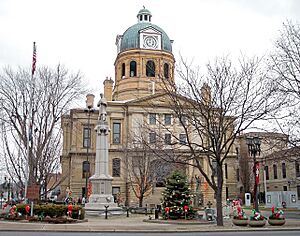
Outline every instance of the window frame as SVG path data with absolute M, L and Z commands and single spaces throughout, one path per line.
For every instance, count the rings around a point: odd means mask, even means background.
M 169 79 L 169 69 L 170 67 L 168 63 L 164 63 L 164 77 L 165 79 Z
M 91 128 L 89 127 L 84 127 L 83 130 L 83 148 L 91 148 Z
M 278 174 L 277 165 L 275 164 L 273 164 L 273 177 L 274 179 L 278 179 Z
M 121 74 L 122 78 L 124 76 L 125 78 L 126 68 L 125 63 L 122 63 Z
M 129 77 L 136 77 L 137 75 L 137 65 L 136 61 L 132 60 L 131 62 L 130 60 L 129 73 Z M 133 71 L 133 76 L 132 74 Z
M 149 135 L 149 143 L 151 144 L 155 144 L 156 142 L 156 132 L 150 132 Z
M 149 113 L 149 124 L 152 125 L 156 125 L 156 123 L 157 117 L 156 119 L 157 114 L 155 113 Z
M 269 169 L 267 165 L 265 167 L 266 176 L 266 180 L 269 180 Z
M 286 165 L 283 161 L 282 166 L 282 178 L 285 179 L 286 177 Z
M 171 133 L 165 133 L 164 140 L 165 145 L 171 145 L 171 140 L 172 138 Z
M 179 143 L 184 145 L 187 144 L 187 135 L 184 133 L 180 133 L 179 136 Z M 182 137 L 184 137 L 184 141 L 183 138 Z
M 121 175 L 121 159 L 119 158 L 113 158 L 112 161 L 112 177 L 120 177 Z
M 172 114 L 168 113 L 164 114 L 164 125 L 172 125 Z M 168 122 L 167 121 L 167 117 L 169 117 Z
M 112 126 L 113 125 L 112 139 L 112 143 L 115 144 L 120 144 L 121 142 L 121 122 L 113 122 Z M 118 130 L 116 130 L 115 125 L 119 125 L 119 126 Z
M 297 161 L 295 161 L 295 171 L 296 177 L 300 177 L 300 163 Z
M 155 63 L 153 60 L 148 60 L 146 63 L 146 76 L 149 77 L 155 77 L 156 71 L 155 72 L 156 68 Z

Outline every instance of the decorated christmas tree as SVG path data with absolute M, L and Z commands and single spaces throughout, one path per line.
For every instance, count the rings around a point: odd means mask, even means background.
M 163 217 L 166 219 L 178 219 L 182 218 L 189 219 L 194 217 L 194 212 L 190 205 L 191 201 L 191 196 L 190 191 L 187 180 L 187 177 L 179 171 L 175 170 L 166 180 L 166 187 L 162 194 L 163 195 L 162 202 Z

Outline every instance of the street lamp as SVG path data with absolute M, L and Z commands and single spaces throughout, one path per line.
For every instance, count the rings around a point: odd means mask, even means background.
M 260 155 L 261 149 L 260 147 L 261 143 L 260 138 L 256 137 L 247 137 L 246 139 L 246 143 L 248 146 L 248 151 L 251 157 L 252 155 L 253 159 L 253 165 L 254 183 L 254 191 L 253 195 L 254 199 L 254 207 L 257 212 L 258 212 L 258 193 L 257 188 L 259 181 L 259 163 L 256 159 L 257 154 Z
M 93 106 L 94 102 L 94 96 L 93 94 L 89 94 L 85 97 L 87 98 L 86 103 L 86 108 L 83 110 L 88 113 L 88 130 L 87 128 L 88 135 L 88 140 L 86 144 L 86 161 L 83 162 L 83 170 L 85 177 L 85 192 L 84 196 L 87 202 L 88 192 L 88 181 L 90 174 L 90 170 L 89 153 L 89 149 L 91 146 L 91 137 L 90 118 L 90 114 L 95 111 L 94 110 Z

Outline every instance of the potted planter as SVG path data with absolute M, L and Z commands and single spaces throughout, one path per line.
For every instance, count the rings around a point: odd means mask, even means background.
M 269 224 L 273 226 L 281 226 L 285 224 L 285 219 L 284 218 L 272 219 L 273 218 L 270 219 L 269 217 L 268 222 Z
M 249 221 L 247 220 L 249 219 L 237 219 L 233 218 L 232 223 L 237 226 L 247 226 Z
M 266 223 L 266 219 L 262 214 L 261 216 L 260 212 L 255 212 L 257 211 L 253 210 L 250 216 L 249 226 L 254 227 L 263 227 Z
M 233 214 L 233 218 L 232 223 L 237 226 L 247 226 L 248 224 L 248 218 L 245 214 L 245 213 L 241 207 L 239 206 L 234 210 Z
M 275 212 L 275 208 L 273 205 L 272 209 L 272 213 L 269 217 L 268 222 L 270 225 L 276 226 L 280 226 L 285 224 L 285 218 L 283 216 L 283 211 L 277 208 Z
M 249 226 L 254 227 L 262 227 L 266 224 L 266 220 L 264 219 L 262 220 L 250 220 L 249 222 Z

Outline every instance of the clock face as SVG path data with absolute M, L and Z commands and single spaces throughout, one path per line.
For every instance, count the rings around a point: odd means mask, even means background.
M 156 49 L 158 45 L 157 38 L 153 36 L 145 36 L 144 41 L 144 47 L 147 48 Z

